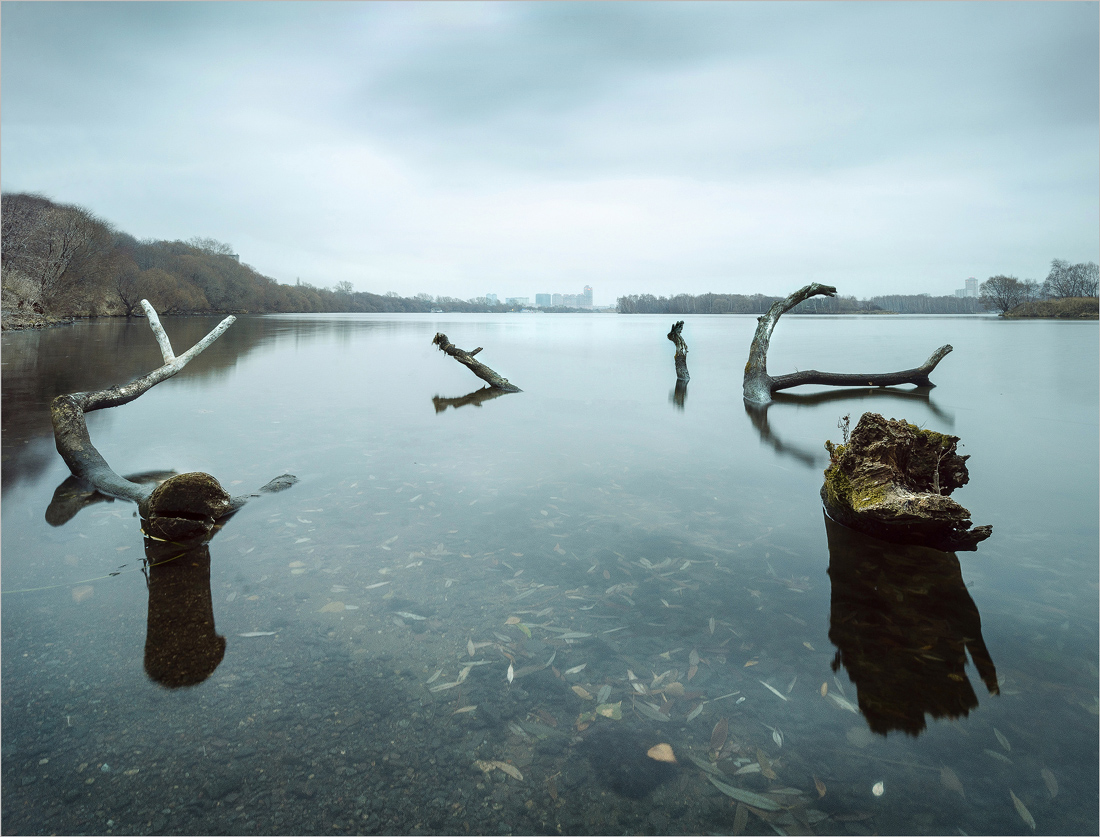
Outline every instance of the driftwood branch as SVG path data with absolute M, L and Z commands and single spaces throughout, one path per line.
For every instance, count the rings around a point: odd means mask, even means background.
M 248 497 L 231 497 L 212 476 L 199 473 L 178 474 L 157 485 L 136 482 L 118 475 L 92 444 L 86 422 L 86 412 L 128 404 L 159 383 L 174 376 L 211 344 L 235 322 L 235 317 L 229 316 L 191 348 L 177 357 L 154 309 L 145 299 L 141 301 L 165 362 L 161 367 L 126 384 L 108 389 L 57 396 L 50 406 L 56 447 L 75 478 L 101 494 L 138 503 L 149 534 L 169 540 L 183 539 L 209 533 L 214 521 L 234 512 L 247 501 Z M 280 490 L 275 485 L 281 481 L 296 481 L 291 475 L 282 475 L 260 491 Z
M 432 341 L 439 349 L 467 367 L 477 376 L 488 383 L 493 388 L 507 392 L 520 392 L 521 390 L 486 365 L 474 359 L 474 355 L 482 351 L 482 347 L 477 348 L 470 352 L 462 350 L 450 343 L 446 335 L 442 333 L 437 333 Z
M 675 345 L 675 367 L 678 381 L 688 382 L 690 379 L 686 361 L 688 350 L 686 343 L 683 338 L 682 331 L 684 325 L 684 321 L 677 321 L 673 325 L 670 331 L 666 336 Z
M 772 333 L 780 317 L 803 301 L 817 295 L 836 296 L 836 288 L 813 282 L 774 304 L 767 313 L 758 319 L 758 325 L 751 345 L 744 375 L 743 395 L 748 401 L 765 404 L 775 392 L 800 385 L 855 386 L 887 387 L 906 383 L 928 387 L 933 386 L 929 376 L 943 358 L 954 349 L 949 345 L 942 346 L 921 366 L 899 372 L 881 373 L 831 373 L 807 370 L 774 377 L 767 373 L 767 354 Z

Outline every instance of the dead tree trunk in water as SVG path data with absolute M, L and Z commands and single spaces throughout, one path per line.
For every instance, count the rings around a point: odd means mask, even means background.
M 453 345 L 444 333 L 437 333 L 432 341 L 439 349 L 467 367 L 476 375 L 494 388 L 506 392 L 518 392 L 523 391 L 514 385 L 487 366 L 474 359 L 474 355 L 482 351 L 482 346 L 470 352 L 467 352 Z
M 134 400 L 157 384 L 173 376 L 210 345 L 235 322 L 235 317 L 229 316 L 184 354 L 175 356 L 155 310 L 145 299 L 142 305 L 161 350 L 164 363 L 161 367 L 127 384 L 100 391 L 80 392 L 56 397 L 50 407 L 57 449 L 75 477 L 93 487 L 102 494 L 138 503 L 150 535 L 167 540 L 187 539 L 209 533 L 214 521 L 235 511 L 247 501 L 248 497 L 231 497 L 212 476 L 200 473 L 188 473 L 175 475 L 159 485 L 137 484 L 118 475 L 92 444 L 85 418 L 87 412 L 122 405 Z M 297 480 L 292 475 L 283 475 L 262 488 L 261 492 L 279 490 Z
M 863 374 L 829 373 L 807 370 L 774 377 L 767 373 L 767 354 L 771 335 L 780 316 L 807 299 L 817 295 L 836 296 L 836 288 L 813 282 L 774 304 L 766 314 L 758 318 L 758 325 L 750 347 L 749 357 L 745 368 L 743 390 L 744 398 L 752 402 L 766 403 L 775 392 L 800 385 L 855 386 L 868 386 L 885 387 L 908 383 L 920 386 L 932 386 L 929 376 L 943 358 L 954 349 L 950 344 L 942 346 L 921 366 L 900 372 Z
M 688 382 L 690 378 L 687 366 L 686 359 L 688 349 L 682 335 L 682 330 L 684 325 L 684 321 L 676 321 L 667 336 L 668 339 L 674 343 L 676 349 L 675 354 L 675 367 L 678 381 Z

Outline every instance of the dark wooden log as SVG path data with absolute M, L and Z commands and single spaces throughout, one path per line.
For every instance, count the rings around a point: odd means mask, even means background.
M 85 416 L 87 412 L 122 405 L 134 400 L 157 384 L 175 375 L 233 324 L 235 317 L 229 316 L 184 354 L 176 357 L 155 310 L 145 299 L 141 303 L 160 347 L 164 364 L 157 369 L 126 384 L 99 391 L 81 392 L 59 396 L 50 404 L 56 447 L 75 478 L 101 494 L 136 502 L 146 522 L 146 534 L 163 540 L 196 537 L 209 532 L 214 522 L 240 508 L 247 500 L 248 496 L 232 497 L 210 475 L 193 473 L 174 475 L 159 485 L 143 484 L 122 477 L 115 472 L 91 442 Z M 289 484 L 297 479 L 291 475 L 281 475 L 260 491 L 280 490 L 271 486 L 281 480 Z
M 667 337 L 674 345 L 676 350 L 674 359 L 676 372 L 678 381 L 688 382 L 690 378 L 687 366 L 686 360 L 688 349 L 682 335 L 682 330 L 684 326 L 684 321 L 677 321 L 673 325 Z
M 437 333 L 432 341 L 439 349 L 467 367 L 477 376 L 494 388 L 506 392 L 518 392 L 522 391 L 506 379 L 484 364 L 474 359 L 474 356 L 483 350 L 481 346 L 470 352 L 465 351 L 453 345 L 444 333 Z
M 758 325 L 751 344 L 744 375 L 743 394 L 748 401 L 766 403 L 775 392 L 797 386 L 808 385 L 885 387 L 906 384 L 929 387 L 933 386 L 929 376 L 943 358 L 954 349 L 949 345 L 942 346 L 921 366 L 899 372 L 879 373 L 831 373 L 809 370 L 773 377 L 767 372 L 767 354 L 772 333 L 780 317 L 803 301 L 817 295 L 836 297 L 836 288 L 813 282 L 773 304 L 766 314 L 758 318 Z

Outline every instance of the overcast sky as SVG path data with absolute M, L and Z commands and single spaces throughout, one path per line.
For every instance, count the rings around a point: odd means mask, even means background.
M 3 190 L 40 192 L 59 202 L 79 204 L 137 238 L 212 237 L 232 244 L 244 261 L 281 282 L 352 283 L 360 290 L 472 297 L 575 293 L 590 283 L 598 306 L 624 293 L 787 293 L 812 280 L 835 284 L 842 294 L 951 293 L 967 279 L 1003 273 L 1042 280 L 1053 257 L 1078 262 L 1100 258 L 1100 4 L 1084 3 L 364 2 L 71 3 L 3 2 L 0 8 L 0 105 Z

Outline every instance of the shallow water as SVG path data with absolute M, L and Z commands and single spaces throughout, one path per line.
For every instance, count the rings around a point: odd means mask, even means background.
M 100 322 L 3 337 L 3 828 L 6 833 L 893 833 L 1031 833 L 1087 833 L 1097 833 L 1098 352 L 1096 323 L 1002 322 L 990 317 L 784 317 L 772 341 L 771 370 L 885 371 L 916 366 L 943 342 L 954 346 L 926 391 L 811 391 L 751 412 L 739 392 L 754 317 L 687 317 L 691 384 L 677 395 L 667 317 L 596 315 L 245 316 L 185 371 L 127 406 L 90 415 L 92 440 L 119 473 L 205 470 L 242 494 L 287 471 L 301 478 L 290 490 L 253 499 L 203 549 L 177 554 L 144 545 L 133 505 L 55 491 L 69 474 L 52 445 L 47 403 L 54 394 L 121 383 L 160 362 L 146 325 Z M 817 491 L 839 417 L 871 410 L 961 437 L 972 481 L 954 496 L 995 532 L 975 553 L 924 554 L 858 538 L 825 522 Z M 525 390 L 480 401 L 480 382 L 429 342 L 438 330 Z M 216 320 L 166 319 L 177 352 L 198 339 Z M 645 755 L 657 743 L 671 744 L 679 765 L 668 768 Z

